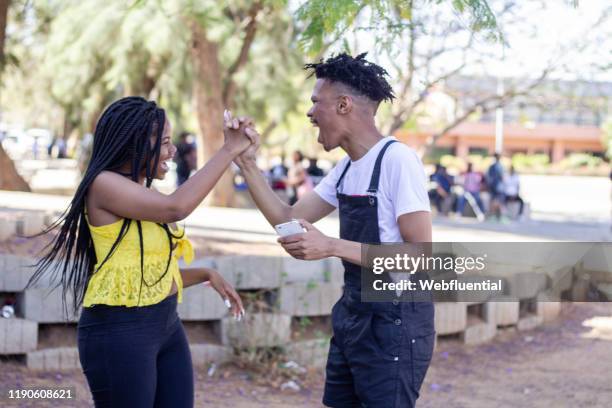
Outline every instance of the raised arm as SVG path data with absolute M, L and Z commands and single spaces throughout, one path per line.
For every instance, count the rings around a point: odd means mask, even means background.
M 226 141 L 222 148 L 207 162 L 205 166 L 178 188 L 174 193 L 167 195 L 145 187 L 113 172 L 105 171 L 98 175 L 90 187 L 88 205 L 111 213 L 119 217 L 141 220 L 168 223 L 179 221 L 185 218 L 200 204 L 213 188 L 234 158 L 252 143 L 244 134 L 244 124 L 238 125 L 237 121 L 224 129 Z
M 334 207 L 325 201 L 315 192 L 311 192 L 291 206 L 282 201 L 273 191 L 257 166 L 253 154 L 255 149 L 251 147 L 236 160 L 240 168 L 242 173 L 245 178 L 251 195 L 257 206 L 268 221 L 272 226 L 294 219 L 304 219 L 313 223 L 319 220 L 333 211 Z

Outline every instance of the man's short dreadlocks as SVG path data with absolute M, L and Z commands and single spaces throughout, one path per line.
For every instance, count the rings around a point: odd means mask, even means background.
M 305 65 L 304 69 L 313 71 L 310 76 L 315 75 L 317 79 L 327 79 L 333 82 L 339 82 L 348 86 L 352 89 L 361 94 L 376 102 L 387 101 L 392 101 L 395 97 L 392 88 L 384 77 L 388 75 L 387 70 L 364 59 L 367 53 L 363 53 L 354 58 L 346 53 L 342 53 L 331 57 L 325 61 L 322 60 L 318 63 L 310 63 Z

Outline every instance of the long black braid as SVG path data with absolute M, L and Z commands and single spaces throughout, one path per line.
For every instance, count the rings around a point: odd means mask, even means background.
M 149 287 L 156 285 L 168 272 L 172 254 L 172 237 L 181 238 L 172 234 L 167 224 L 158 224 L 167 234 L 169 245 L 169 253 L 164 273 L 153 283 L 146 282 L 144 278 L 144 252 L 141 220 L 124 219 L 119 233 L 109 252 L 95 271 L 94 268 L 97 262 L 94 246 L 86 218 L 86 197 L 89 187 L 98 175 L 105 170 L 118 172 L 125 163 L 131 162 L 131 174 L 120 173 L 138 183 L 141 172 L 145 169 L 146 187 L 150 188 L 159 162 L 162 136 L 166 120 L 165 111 L 152 102 L 140 97 L 125 97 L 109 105 L 101 116 L 96 126 L 92 153 L 90 162 L 71 202 L 61 216 L 41 234 L 47 233 L 59 227 L 59 234 L 43 249 L 47 252 L 35 264 L 36 270 L 25 288 L 32 287 L 44 274 L 49 274 L 50 280 L 58 282 L 55 287 L 62 286 L 63 308 L 67 312 L 66 298 L 70 292 L 73 296 L 73 311 L 77 312 L 83 301 L 87 286 L 92 275 L 103 266 L 114 253 L 134 220 L 138 229 L 140 248 L 141 282 L 138 299 L 140 303 L 140 294 L 143 283 Z M 155 136 L 155 143 L 151 143 L 151 136 Z

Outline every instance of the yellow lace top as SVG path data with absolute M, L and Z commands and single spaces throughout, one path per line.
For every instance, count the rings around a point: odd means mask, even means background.
M 99 265 L 105 258 L 119 234 L 124 219 L 122 219 L 114 223 L 97 227 L 89 224 L 89 229 L 93 240 L 98 263 L 94 268 L 94 272 L 87 286 L 83 306 L 87 307 L 97 304 L 132 306 L 143 306 L 155 304 L 167 297 L 171 290 L 172 282 L 176 282 L 178 294 L 178 302 L 182 302 L 182 281 L 177 260 L 182 256 L 188 265 L 194 258 L 194 250 L 189 240 L 184 236 L 184 228 L 179 227 L 178 231 L 171 230 L 174 235 L 183 238 L 172 238 L 173 253 L 165 276 L 159 280 L 166 269 L 170 247 L 166 231 L 154 222 L 141 221 L 142 228 L 144 264 L 144 281 L 141 286 L 140 244 L 136 221 L 131 222 L 127 232 L 111 257 L 98 269 Z

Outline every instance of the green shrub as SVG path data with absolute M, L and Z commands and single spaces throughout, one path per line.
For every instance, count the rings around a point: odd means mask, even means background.
M 564 169 L 575 169 L 585 167 L 591 168 L 595 168 L 602 164 L 603 160 L 602 158 L 585 153 L 572 153 L 560 162 L 560 167 Z
M 550 164 L 550 157 L 546 154 L 535 154 L 529 155 L 522 153 L 518 153 L 512 156 L 512 164 L 518 171 L 522 170 L 533 169 L 540 169 L 545 167 Z

